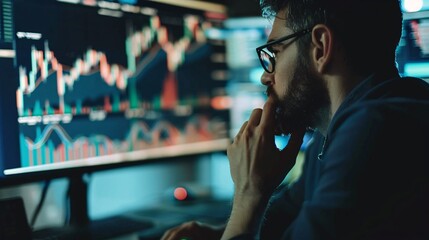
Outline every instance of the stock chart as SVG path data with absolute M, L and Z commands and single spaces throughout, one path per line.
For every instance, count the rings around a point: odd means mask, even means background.
M 19 138 L 21 158 L 20 167 L 29 167 L 56 164 L 71 161 L 85 161 L 90 158 L 204 141 L 227 138 L 228 107 L 225 103 L 225 81 L 220 73 L 224 70 L 224 64 L 214 59 L 225 51 L 222 42 L 207 37 L 207 32 L 219 23 L 219 16 L 215 24 L 201 11 L 183 13 L 177 10 L 119 4 L 106 6 L 98 4 L 88 5 L 52 1 L 47 5 L 17 1 L 14 5 L 16 45 L 16 66 L 18 87 L 16 91 L 16 103 L 20 133 Z

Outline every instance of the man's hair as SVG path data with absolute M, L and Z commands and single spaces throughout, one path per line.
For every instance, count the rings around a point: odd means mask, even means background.
M 395 66 L 395 51 L 402 33 L 402 14 L 399 0 L 261 0 L 262 16 L 269 18 L 275 17 L 278 12 L 283 9 L 287 9 L 286 16 L 276 16 L 287 19 L 286 23 L 288 27 L 295 31 L 313 27 L 317 24 L 324 24 L 329 27 L 340 40 L 345 52 L 345 59 L 351 70 L 358 74 L 365 75 L 373 72 L 380 68 L 383 68 Z M 308 35 L 299 39 L 298 42 L 300 51 L 307 49 L 311 41 L 311 36 Z

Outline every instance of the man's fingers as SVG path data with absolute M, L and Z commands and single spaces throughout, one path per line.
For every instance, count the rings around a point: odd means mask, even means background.
M 259 125 L 261 118 L 262 113 L 262 109 L 261 109 L 258 108 L 253 110 L 248 121 L 248 126 L 255 126 Z
M 262 112 L 262 110 L 260 109 L 254 109 L 252 112 L 250 117 L 248 121 L 244 122 L 239 131 L 236 135 L 234 139 L 234 142 L 236 142 L 237 138 L 238 140 L 248 126 L 253 127 L 257 126 L 259 123 Z
M 241 127 L 238 133 L 237 134 L 237 135 L 241 135 L 244 131 L 248 123 L 248 121 L 245 121 Z
M 170 229 L 164 233 L 162 237 L 161 236 L 161 240 L 169 240 L 173 239 L 173 238 L 175 234 L 178 230 L 178 228 L 173 228 L 175 229 Z
M 275 127 L 275 123 L 274 119 L 275 115 L 275 105 L 272 99 L 270 98 L 269 98 L 264 105 L 260 123 L 263 124 L 262 127 L 267 128 L 274 129 Z
M 187 238 L 182 236 L 189 236 L 193 235 L 196 230 L 196 228 L 198 224 L 195 222 L 188 222 L 181 224 L 181 225 L 168 230 L 164 233 L 161 239 L 162 240 L 171 240 L 186 239 L 190 239 L 192 238 Z
M 246 128 L 246 127 L 248 123 L 248 121 L 244 122 L 239 131 L 236 135 L 233 141 L 233 142 L 237 142 L 237 138 L 238 140 L 242 134 Z

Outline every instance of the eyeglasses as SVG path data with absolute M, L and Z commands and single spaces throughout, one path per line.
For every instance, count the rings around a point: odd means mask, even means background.
M 305 29 L 294 33 L 283 37 L 276 40 L 268 43 L 256 48 L 256 51 L 258 55 L 258 57 L 262 66 L 267 73 L 273 73 L 275 69 L 275 55 L 272 51 L 272 46 L 276 44 L 280 43 L 286 40 L 303 36 L 307 33 L 311 32 L 312 28 L 308 28 L 310 29 Z

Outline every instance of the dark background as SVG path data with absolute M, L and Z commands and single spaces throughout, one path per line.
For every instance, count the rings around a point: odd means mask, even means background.
M 228 10 L 228 16 L 231 17 L 239 17 L 256 16 L 260 16 L 259 0 L 207 0 L 205 1 L 210 2 L 222 4 L 227 6 Z

